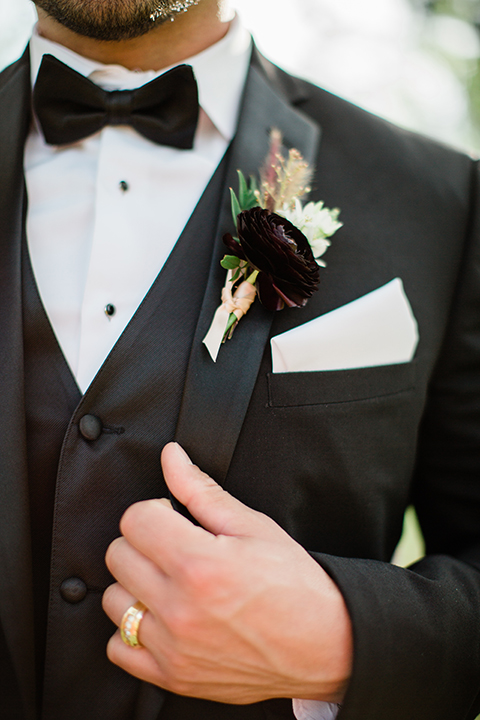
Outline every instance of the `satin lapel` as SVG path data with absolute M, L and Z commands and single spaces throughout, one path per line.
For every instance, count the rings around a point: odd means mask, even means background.
M 23 207 L 25 198 L 23 172 L 23 151 L 30 118 L 30 86 L 28 57 L 24 56 L 16 65 L 8 69 L 0 78 L 0 146 L 1 150 L 0 177 L 0 371 L 2 394 L 2 424 L 0 428 L 0 554 L 2 571 L 0 575 L 0 618 L 13 661 L 22 694 L 26 719 L 34 717 L 34 695 L 33 612 L 31 581 L 31 559 L 23 393 L 23 352 L 21 286 L 21 242 L 23 230 Z
M 262 72 L 252 64 L 247 81 L 237 133 L 231 147 L 227 175 L 211 269 L 190 358 L 182 405 L 175 438 L 189 452 L 193 461 L 220 483 L 225 479 L 243 422 L 256 379 L 273 318 L 273 313 L 266 311 L 256 300 L 245 319 L 237 327 L 233 339 L 222 346 L 216 364 L 212 361 L 202 342 L 220 301 L 221 289 L 225 280 L 225 272 L 220 265 L 220 260 L 226 251 L 221 239 L 225 233 L 233 230 L 230 203 L 229 186 L 237 188 L 237 169 L 241 169 L 246 176 L 257 173 L 268 151 L 269 135 L 272 125 L 280 129 L 288 146 L 295 147 L 311 162 L 316 156 L 320 132 L 319 127 L 303 114 L 289 104 L 287 100 L 268 83 Z

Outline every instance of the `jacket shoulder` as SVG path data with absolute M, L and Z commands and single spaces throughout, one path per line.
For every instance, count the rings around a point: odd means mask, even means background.
M 16 82 L 20 75 L 22 75 L 29 70 L 29 52 L 27 47 L 21 57 L 5 68 L 0 73 L 0 92 L 12 82 Z
M 466 153 L 425 135 L 402 128 L 340 97 L 305 80 L 285 72 L 257 53 L 256 61 L 269 80 L 299 109 L 320 125 L 322 132 L 321 152 L 325 152 L 325 145 L 332 151 L 337 150 L 355 166 L 359 164 L 385 168 L 389 167 L 391 172 L 411 173 L 423 182 L 444 177 L 449 182 L 470 180 L 474 159 Z

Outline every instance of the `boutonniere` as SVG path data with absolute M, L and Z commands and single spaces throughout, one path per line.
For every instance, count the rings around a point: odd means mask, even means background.
M 318 287 L 320 279 L 319 267 L 326 264 L 320 259 L 330 245 L 329 239 L 343 224 L 338 221 L 339 209 L 327 209 L 322 202 L 302 204 L 302 200 L 309 192 L 313 170 L 296 149 L 291 149 L 286 158 L 282 153 L 282 135 L 277 129 L 271 132 L 269 153 L 260 174 L 260 183 L 253 176 L 247 181 L 242 172 L 238 171 L 239 182 L 238 195 L 231 188 L 232 213 L 237 235 L 226 234 L 222 240 L 229 250 L 220 263 L 227 271 L 226 283 L 222 291 L 222 303 L 216 312 L 209 330 L 203 341 L 215 362 L 222 343 L 231 338 L 239 321 L 246 313 L 257 296 L 266 309 L 276 311 L 288 307 L 303 307 Z

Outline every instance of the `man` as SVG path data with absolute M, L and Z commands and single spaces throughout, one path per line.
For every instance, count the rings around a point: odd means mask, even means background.
M 480 599 L 480 390 L 479 287 L 476 164 L 467 157 L 399 130 L 272 67 L 223 20 L 217 1 L 43 0 L 38 2 L 39 23 L 28 54 L 0 76 L 2 391 L 2 718 L 107 719 L 339 717 L 342 720 L 473 718 L 480 711 L 478 604 Z M 282 132 L 286 146 L 297 148 L 316 169 L 311 198 L 341 208 L 344 226 L 329 251 L 319 290 L 304 308 L 271 313 L 256 302 L 214 364 L 202 343 L 222 292 L 221 237 L 232 230 L 228 187 L 235 183 L 237 167 L 248 176 L 261 167 L 273 124 Z M 384 348 L 374 350 L 374 360 L 322 371 L 273 373 L 269 340 L 386 286 L 418 329 L 416 359 L 380 361 Z M 195 84 L 187 67 L 175 72 L 166 92 L 183 94 L 154 142 L 140 134 L 125 107 L 137 108 L 132 88 L 185 61 L 192 65 L 199 88 L 200 114 L 196 124 Z M 426 537 L 428 556 L 409 571 L 389 565 L 407 503 L 415 501 Z M 175 511 L 166 499 L 169 491 L 200 525 Z M 129 629 L 140 648 L 122 641 L 113 624 Z M 139 601 L 144 611 L 125 626 L 129 611 Z M 174 142 L 165 131 L 165 124 L 179 128 Z

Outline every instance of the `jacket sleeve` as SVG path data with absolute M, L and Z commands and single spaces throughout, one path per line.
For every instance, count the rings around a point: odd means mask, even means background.
M 317 553 L 312 555 L 335 580 L 343 593 L 352 619 L 354 635 L 354 666 L 350 685 L 338 720 L 473 720 L 480 711 L 480 225 L 478 167 L 472 183 L 471 215 L 463 260 L 441 353 L 430 382 L 428 402 L 419 433 L 416 469 L 412 484 L 412 496 L 425 538 L 427 556 L 407 569 L 372 560 L 343 558 Z

